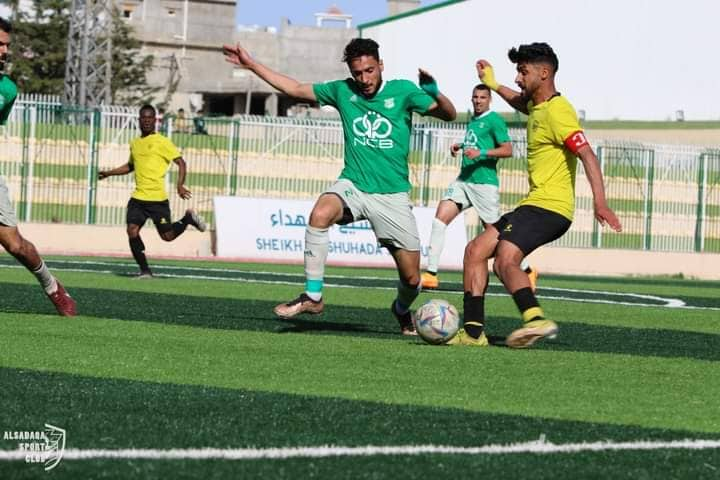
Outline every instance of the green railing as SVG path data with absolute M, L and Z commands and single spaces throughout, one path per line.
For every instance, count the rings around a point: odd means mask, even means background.
M 19 102 L 3 132 L 0 150 L 0 169 L 7 178 L 21 221 L 124 225 L 126 204 L 133 188 L 132 176 L 115 177 L 97 182 L 97 171 L 121 165 L 128 160 L 128 142 L 138 135 L 136 110 L 131 108 L 79 109 L 48 102 Z M 609 203 L 623 221 L 624 231 L 618 234 L 599 227 L 593 217 L 591 193 L 580 163 L 576 185 L 576 214 L 572 229 L 555 244 L 572 247 L 601 247 L 672 251 L 720 252 L 720 148 L 710 149 L 692 146 L 607 142 L 594 144 L 603 169 Z M 230 119 L 198 118 L 179 126 L 169 118 L 159 126 L 182 151 L 189 168 L 187 184 L 194 194 L 189 202 L 174 196 L 175 168 L 171 168 L 167 185 L 173 211 L 177 217 L 187 208 L 194 207 L 212 221 L 212 199 L 219 195 L 313 199 L 332 183 L 342 168 L 343 138 L 340 122 L 330 120 L 244 116 Z M 449 155 L 449 146 L 464 134 L 461 125 L 443 129 L 441 124 L 415 124 L 409 160 L 410 178 L 415 187 L 410 196 L 417 205 L 435 206 L 458 171 L 458 161 Z M 517 128 L 511 131 L 515 156 L 499 162 L 502 210 L 510 210 L 527 192 L 525 132 Z M 480 228 L 473 211 L 465 217 L 472 235 Z

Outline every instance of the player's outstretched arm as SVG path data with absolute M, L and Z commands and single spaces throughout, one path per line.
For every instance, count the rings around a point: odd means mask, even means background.
M 124 175 L 130 173 L 133 169 L 133 164 L 127 163 L 123 165 L 114 169 L 108 170 L 103 170 L 98 172 L 98 179 L 102 180 L 110 176 L 115 176 Z
M 498 93 L 510 106 L 519 111 L 526 114 L 528 113 L 527 106 L 527 99 L 521 93 L 506 86 L 499 84 L 495 78 L 493 66 L 486 60 L 478 60 L 476 63 L 476 69 L 480 80 L 492 90 Z
M 609 225 L 614 231 L 618 232 L 622 231 L 622 225 L 616 215 L 609 207 L 606 199 L 603 178 L 597 158 L 590 145 L 586 145 L 579 148 L 577 153 L 583 164 L 586 176 L 588 180 L 593 194 L 595 219 L 602 225 Z
M 443 120 L 450 121 L 454 120 L 456 117 L 456 110 L 452 102 L 444 95 L 440 92 L 437 83 L 432 75 L 424 69 L 418 69 L 419 83 L 420 87 L 427 93 L 435 99 L 435 103 L 431 105 L 427 112 L 427 114 Z
M 240 44 L 234 46 L 230 45 L 223 45 L 223 51 L 226 61 L 236 66 L 250 70 L 263 80 L 278 90 L 290 96 L 311 101 L 316 101 L 312 85 L 307 83 L 301 83 L 294 79 L 274 71 L 262 64 L 254 60 L 252 57 Z
M 191 198 L 191 192 L 184 185 L 186 177 L 187 172 L 187 168 L 186 163 L 182 157 L 180 157 L 173 160 L 173 162 L 177 165 L 179 170 L 178 172 L 176 188 L 178 194 L 182 199 L 186 200 Z

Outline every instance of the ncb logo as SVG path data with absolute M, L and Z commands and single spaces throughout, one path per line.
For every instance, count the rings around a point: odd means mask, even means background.
M 355 119 L 352 125 L 355 136 L 354 145 L 361 145 L 374 148 L 387 149 L 393 148 L 395 142 L 389 137 L 393 130 L 391 122 L 378 113 L 371 110 L 363 116 Z

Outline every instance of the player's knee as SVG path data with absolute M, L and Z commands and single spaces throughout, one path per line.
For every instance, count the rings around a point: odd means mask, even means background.
M 22 238 L 14 238 L 10 239 L 3 244 L 4 247 L 8 253 L 15 257 L 20 257 L 24 256 L 25 251 L 24 244 Z
M 401 281 L 406 285 L 410 287 L 417 287 L 420 282 L 420 273 L 418 270 L 417 272 L 407 273 L 402 274 Z
M 175 239 L 176 236 L 174 231 L 171 230 L 163 232 L 160 232 L 160 236 L 163 241 L 169 242 Z
M 485 250 L 480 242 L 476 239 L 468 243 L 465 248 L 464 259 L 465 263 L 472 263 L 487 260 L 486 255 L 484 255 Z
M 336 216 L 332 209 L 326 208 L 317 208 L 312 211 L 309 222 L 310 225 L 317 228 L 329 228 L 334 222 Z

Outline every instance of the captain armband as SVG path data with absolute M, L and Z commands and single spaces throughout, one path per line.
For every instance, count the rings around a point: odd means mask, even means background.
M 585 146 L 589 146 L 589 143 L 583 131 L 582 130 L 578 130 L 567 137 L 564 141 L 565 146 L 574 154 L 577 155 L 580 149 Z

